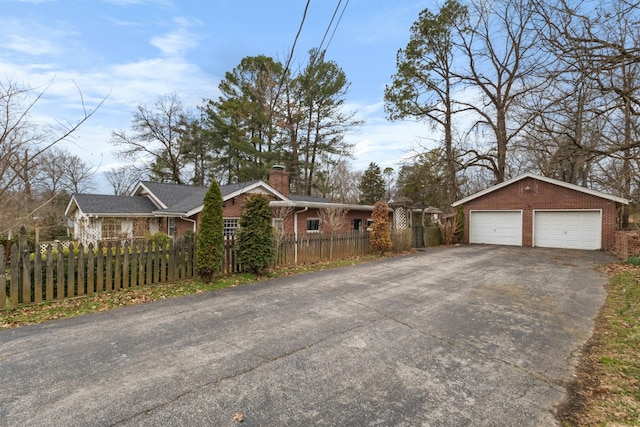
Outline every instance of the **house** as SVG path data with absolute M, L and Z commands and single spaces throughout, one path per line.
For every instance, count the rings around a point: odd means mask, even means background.
M 197 232 L 200 224 L 200 215 L 208 187 L 201 187 L 142 181 L 135 188 L 129 196 L 78 194 L 72 196 L 65 213 L 72 221 L 74 239 L 86 245 L 101 240 L 122 240 L 139 238 L 160 231 L 175 237 L 182 237 L 189 231 Z M 268 197 L 274 213 L 273 226 L 282 233 L 300 234 L 305 233 L 314 233 L 333 228 L 334 231 L 365 230 L 370 221 L 373 206 L 364 205 L 332 203 L 324 198 L 290 194 L 289 175 L 282 167 L 275 167 L 268 173 L 268 183 L 260 180 L 220 186 L 223 199 L 223 223 L 225 236 L 231 236 L 239 226 L 239 221 L 246 198 L 257 193 Z M 332 221 L 332 214 L 347 211 L 343 221 Z
M 481 243 L 519 246 L 582 249 L 596 250 L 601 249 L 612 249 L 615 242 L 614 233 L 617 227 L 617 210 L 620 205 L 630 203 L 626 199 L 531 173 L 527 173 L 456 201 L 452 206 L 463 206 L 465 215 L 464 238 L 465 243 Z

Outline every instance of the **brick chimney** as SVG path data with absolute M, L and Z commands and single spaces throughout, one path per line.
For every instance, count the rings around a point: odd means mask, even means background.
M 290 191 L 289 172 L 286 172 L 284 166 L 276 165 L 268 172 L 268 184 L 276 190 L 288 198 Z

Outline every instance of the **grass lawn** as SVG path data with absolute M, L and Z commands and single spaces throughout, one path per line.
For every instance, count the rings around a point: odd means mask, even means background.
M 105 311 L 121 307 L 198 293 L 227 288 L 274 278 L 299 274 L 352 265 L 382 258 L 373 255 L 351 259 L 300 266 L 274 268 L 265 277 L 257 277 L 252 274 L 235 274 L 219 277 L 210 283 L 205 283 L 198 280 L 189 280 L 150 286 L 129 288 L 129 289 L 57 301 L 0 310 L 0 329 L 4 329 L 43 322 L 58 319 L 73 317 L 85 314 Z
M 575 382 L 570 387 L 570 399 L 560 411 L 559 416 L 563 426 L 640 426 L 640 267 L 618 264 L 612 264 L 604 268 L 611 276 L 607 291 L 606 301 L 596 321 L 594 335 L 585 347 Z

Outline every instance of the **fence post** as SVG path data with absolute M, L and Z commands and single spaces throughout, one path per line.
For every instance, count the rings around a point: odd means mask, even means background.
M 0 309 L 5 308 L 6 304 L 7 297 L 6 288 L 6 276 L 5 272 L 6 268 L 5 261 L 5 251 L 4 247 L 0 246 L 0 305 Z
M 53 248 L 51 244 L 48 244 L 46 250 L 46 282 L 45 289 L 46 300 L 50 301 L 54 299 L 54 292 L 53 259 Z
M 22 290 L 22 303 L 31 303 L 31 285 L 30 262 L 30 256 L 26 234 L 26 229 L 23 225 L 20 229 L 19 242 L 19 247 L 21 258 L 21 265 L 22 275 L 20 283 Z
M 10 266 L 11 273 L 10 274 L 10 302 L 13 307 L 19 304 L 20 262 L 20 255 L 19 248 L 17 244 L 13 244 L 11 247 Z
M 37 244 L 34 256 L 34 303 L 41 303 L 43 300 L 42 272 L 42 256 L 40 247 Z

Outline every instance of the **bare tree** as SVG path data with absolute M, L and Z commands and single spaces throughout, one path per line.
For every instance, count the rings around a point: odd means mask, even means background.
M 44 214 L 59 218 L 61 201 L 57 193 L 40 193 L 38 178 L 41 168 L 49 163 L 47 159 L 56 145 L 68 139 L 90 118 L 106 99 L 106 96 L 92 108 L 86 107 L 81 90 L 78 91 L 82 112 L 79 117 L 72 119 L 57 118 L 54 124 L 43 124 L 33 119 L 32 115 L 35 109 L 51 85 L 52 81 L 40 88 L 34 88 L 4 79 L 0 84 L 0 206 L 0 232 L 14 230 L 21 225 L 34 226 Z M 57 188 L 58 183 L 49 183 Z M 61 175 L 57 175 L 56 180 L 60 180 Z
M 538 47 L 539 41 L 538 32 L 533 30 L 534 13 L 526 0 L 502 0 L 494 1 L 474 0 L 469 10 L 469 19 L 463 24 L 458 25 L 459 38 L 458 50 L 463 56 L 466 64 L 454 73 L 470 90 L 479 92 L 481 99 L 460 103 L 475 113 L 478 117 L 473 126 L 479 140 L 475 147 L 466 152 L 466 166 L 477 166 L 490 170 L 497 183 L 506 179 L 508 152 L 533 117 L 520 116 L 515 120 L 521 100 L 535 93 L 541 93 L 548 83 L 546 76 L 539 74 L 548 58 Z
M 37 174 L 34 179 L 35 184 L 39 192 L 43 195 L 48 195 L 52 196 L 64 190 L 70 194 L 86 192 L 93 188 L 93 177 L 97 170 L 87 163 L 78 156 L 71 153 L 67 150 L 57 148 L 53 148 L 42 156 L 35 169 Z
M 107 98 L 105 97 L 93 108 L 88 108 L 85 104 L 82 92 L 78 89 L 82 114 L 77 118 L 73 120 L 58 119 L 54 125 L 40 125 L 32 119 L 31 115 L 35 107 L 45 94 L 52 82 L 41 89 L 37 89 L 10 81 L 0 81 L 0 199 L 7 191 L 23 191 L 29 195 L 31 191 L 31 180 L 33 176 L 33 170 L 42 156 L 58 143 L 71 137 L 74 132 L 91 117 Z
M 139 105 L 133 116 L 130 134 L 123 130 L 113 131 L 111 142 L 118 148 L 117 155 L 121 158 L 129 160 L 132 164 L 145 163 L 148 167 L 152 179 L 163 182 L 171 182 L 179 184 L 187 184 L 190 180 L 188 176 L 190 169 L 187 165 L 190 138 L 184 138 L 191 129 L 194 119 L 189 111 L 184 108 L 177 94 L 171 94 L 160 97 L 152 107 Z
M 319 196 L 330 199 L 331 201 L 339 203 L 358 203 L 359 195 L 359 190 L 356 184 L 361 181 L 362 172 L 353 170 L 350 163 L 344 157 L 339 159 L 322 162 L 316 175 L 313 194 Z
M 340 205 L 336 205 L 321 209 L 320 213 L 323 231 L 328 231 L 330 234 L 330 242 L 329 259 L 332 260 L 333 258 L 334 241 L 336 232 L 342 230 L 347 222 L 348 209 Z
M 590 126 L 590 132 L 597 132 L 592 136 L 569 140 L 568 150 L 579 153 L 593 163 L 599 162 L 590 175 L 591 182 L 627 198 L 634 195 L 638 172 L 636 168 L 640 154 L 640 30 L 637 24 L 640 19 L 640 7 L 638 3 L 621 0 L 601 2 L 594 7 L 581 2 L 568 0 L 557 0 L 548 2 L 533 2 L 542 24 L 540 33 L 548 51 L 553 53 L 560 68 L 555 73 L 560 77 L 570 75 L 596 93 L 589 105 L 590 111 L 591 117 L 577 118 L 578 131 Z M 629 208 L 624 207 L 621 216 L 621 226 L 628 226 Z M 586 131 L 575 136 L 590 136 Z M 552 99 L 561 99 L 556 95 Z
M 111 186 L 115 195 L 127 195 L 131 193 L 136 185 L 144 176 L 145 172 L 132 166 L 124 166 L 116 168 L 103 172 L 107 181 Z

